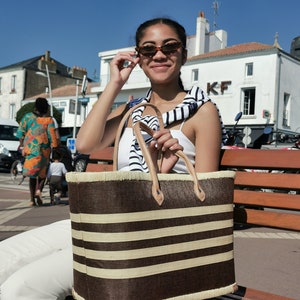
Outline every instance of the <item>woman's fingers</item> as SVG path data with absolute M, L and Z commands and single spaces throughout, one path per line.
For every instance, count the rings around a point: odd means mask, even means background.
M 163 130 L 156 131 L 153 136 L 154 140 L 155 139 L 157 146 L 158 149 L 162 149 L 163 152 L 167 151 L 168 149 L 172 151 L 181 150 L 183 150 L 183 148 L 179 143 L 178 139 L 173 137 L 171 134 L 170 130 L 166 129 L 161 129 Z
M 129 51 L 131 52 L 120 52 L 115 56 L 111 62 L 111 66 L 117 66 L 119 70 L 122 70 L 127 68 L 131 69 L 136 66 L 136 65 L 139 60 L 140 59 L 135 56 L 135 52 L 133 51 Z
M 123 85 L 128 79 L 132 71 L 137 64 L 140 58 L 136 57 L 136 56 L 134 51 L 131 51 L 127 52 L 119 52 L 113 59 L 110 64 L 110 70 L 111 80 L 116 82 L 119 84 Z
M 177 155 L 174 153 L 178 150 L 183 150 L 183 148 L 179 143 L 177 138 L 173 138 L 170 132 L 171 131 L 167 129 L 163 129 L 155 132 L 153 136 L 154 140 L 150 143 L 148 148 L 152 159 L 154 163 L 156 163 L 158 156 L 158 150 L 161 150 L 163 153 L 163 158 L 160 171 L 163 173 L 167 173 L 171 172 L 171 171 L 176 163 L 177 163 L 178 159 Z

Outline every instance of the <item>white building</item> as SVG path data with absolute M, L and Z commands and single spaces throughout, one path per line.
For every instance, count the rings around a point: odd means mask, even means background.
M 230 47 L 225 49 L 193 57 L 189 59 L 182 71 L 183 82 L 187 88 L 194 84 L 198 84 L 204 88 L 212 99 L 217 103 L 221 111 L 225 124 L 229 124 L 233 122 L 234 117 L 237 112 L 242 111 L 243 113 L 241 124 L 252 126 L 264 126 L 267 124 L 274 126 L 276 130 L 290 131 L 295 132 L 300 125 L 299 116 L 300 102 L 300 90 L 297 82 L 300 75 L 300 61 L 277 47 L 255 43 L 249 43 Z
M 20 108 L 21 106 L 21 101 L 25 88 L 25 84 L 24 80 L 25 76 L 25 69 L 11 69 L 4 72 L 0 72 L 0 117 L 5 117 L 15 121 L 16 113 Z
M 82 81 L 83 77 L 87 74 L 86 69 L 75 66 L 71 68 L 61 63 L 50 56 L 50 51 L 46 51 L 44 55 L 40 55 L 35 57 L 0 68 L 0 117 L 15 119 L 16 117 L 16 112 L 25 104 L 24 100 L 46 91 L 47 89 L 48 92 L 55 88 L 71 84 L 75 84 L 77 80 Z M 51 97 L 48 93 L 47 98 Z
M 254 42 L 227 47 L 227 34 L 223 31 L 210 32 L 208 23 L 203 13 L 199 13 L 196 24 L 196 35 L 188 38 L 187 42 L 188 54 L 188 60 L 182 68 L 181 77 L 184 85 L 187 90 L 193 85 L 198 85 L 204 89 L 218 106 L 221 112 L 225 125 L 231 126 L 235 123 L 234 119 L 239 110 L 244 113 L 239 123 L 241 127 L 249 126 L 252 130 L 252 141 L 261 134 L 266 125 L 271 126 L 274 132 L 283 132 L 289 134 L 300 133 L 300 90 L 299 86 L 300 70 L 300 60 L 280 48 L 276 40 L 273 45 L 267 45 Z M 126 102 L 129 96 L 136 98 L 144 96 L 150 85 L 142 70 L 137 66 L 133 71 L 129 79 L 116 99 L 116 105 Z M 116 53 L 120 51 L 132 50 L 133 48 L 116 49 L 99 53 L 100 61 L 100 85 L 91 91 L 101 94 L 109 79 L 109 63 Z

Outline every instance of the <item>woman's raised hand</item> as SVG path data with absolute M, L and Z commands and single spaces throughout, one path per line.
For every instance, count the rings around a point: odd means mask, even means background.
M 127 52 L 119 52 L 113 59 L 110 64 L 110 76 L 111 74 L 110 80 L 114 81 L 119 84 L 123 86 L 125 84 L 129 77 L 132 71 L 135 67 L 139 61 L 139 57 L 136 57 L 136 52 L 134 51 L 129 51 Z

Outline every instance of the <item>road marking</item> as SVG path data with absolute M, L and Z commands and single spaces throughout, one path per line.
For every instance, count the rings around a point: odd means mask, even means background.
M 41 226 L 6 226 L 0 225 L 0 232 L 21 232 L 26 231 L 40 227 Z
M 9 200 L 15 202 L 15 201 L 19 201 L 20 202 L 12 206 L 10 206 L 0 211 L 0 224 L 6 223 L 7 222 L 18 217 L 23 214 L 32 209 L 32 207 L 28 207 L 28 202 L 24 203 L 24 200 Z M 3 201 L 2 198 L 1 201 Z
M 29 190 L 28 185 L 17 185 L 17 184 L 14 186 L 10 184 L 4 184 L 0 183 L 0 189 L 11 190 L 16 191 L 16 190 L 20 191 L 24 191 L 28 192 Z

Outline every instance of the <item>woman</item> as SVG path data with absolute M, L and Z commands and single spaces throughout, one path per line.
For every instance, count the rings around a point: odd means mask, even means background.
M 58 147 L 58 141 L 56 137 L 54 122 L 52 118 L 47 116 L 49 105 L 46 98 L 37 98 L 35 102 L 35 108 L 34 112 L 26 114 L 22 119 L 16 135 L 20 140 L 20 148 L 23 148 L 22 154 L 25 158 L 23 169 L 23 175 L 28 176 L 29 178 L 29 186 L 31 198 L 30 203 L 31 206 L 42 205 L 41 193 L 46 177 L 47 169 L 50 159 L 51 147 Z
M 110 67 L 111 79 L 79 131 L 76 147 L 80 153 L 90 153 L 98 149 L 105 148 L 113 143 L 120 120 L 126 111 L 137 102 L 149 102 L 157 106 L 163 114 L 166 128 L 157 128 L 155 120 L 152 110 L 147 107 L 139 110 L 132 115 L 137 119 L 141 119 L 155 130 L 154 140 L 148 143 L 154 160 L 159 148 L 163 150 L 164 156 L 161 172 L 186 172 L 185 168 L 174 154 L 175 150 L 182 149 L 194 163 L 197 172 L 206 172 L 218 170 L 219 156 L 222 139 L 222 123 L 216 107 L 199 87 L 194 87 L 189 91 L 185 91 L 180 81 L 180 70 L 187 58 L 185 29 L 175 21 L 167 19 L 155 19 L 143 23 L 138 29 L 136 35 L 136 51 L 119 53 L 112 61 Z M 29 293 L 32 299 L 46 299 L 45 295 L 53 294 L 48 299 L 64 299 L 65 295 L 71 292 L 72 284 L 72 246 L 70 237 L 68 245 L 60 244 L 67 239 L 61 239 L 61 243 L 49 242 L 49 247 L 53 247 L 53 252 L 34 262 L 32 257 L 31 262 L 13 274 L 2 284 L 1 289 L 3 300 L 10 299 L 16 299 L 18 295 Z M 150 80 L 151 88 L 146 97 L 119 107 L 110 114 L 115 98 L 138 63 Z M 134 163 L 139 153 L 132 131 L 133 122 L 129 119 L 128 126 L 125 130 L 120 142 L 119 170 L 138 169 L 142 171 L 146 171 L 142 163 Z M 71 231 L 69 219 L 60 223 L 62 227 L 59 231 L 53 224 L 53 235 L 59 237 L 64 235 L 66 230 Z M 5 254 L 16 242 L 20 243 L 20 239 L 15 237 L 16 241 L 6 241 Z M 34 231 L 43 238 L 45 229 L 49 232 L 51 225 Z M 54 261 L 60 266 L 55 269 L 50 267 Z M 36 270 L 43 272 L 42 277 Z M 30 239 L 27 231 L 26 240 Z M 130 64 L 125 67 L 124 62 Z M 28 273 L 28 280 L 24 281 Z
M 165 154 L 160 172 L 167 173 L 172 171 L 179 172 L 185 171 L 174 154 L 174 150 L 183 149 L 193 162 L 197 172 L 206 172 L 218 170 L 219 157 L 222 140 L 222 129 L 220 117 L 216 107 L 199 87 L 194 87 L 189 91 L 185 91 L 182 85 L 180 77 L 180 70 L 187 58 L 185 29 L 175 21 L 168 19 L 153 19 L 142 24 L 138 29 L 136 35 L 136 51 L 122 52 L 117 54 L 110 64 L 110 80 L 103 92 L 82 126 L 77 137 L 76 147 L 80 153 L 89 153 L 108 146 L 113 143 L 120 120 L 128 108 L 133 103 L 121 106 L 110 114 L 109 113 L 116 97 L 128 79 L 133 69 L 138 64 L 151 82 L 151 88 L 145 98 L 139 99 L 138 102 L 148 102 L 154 104 L 163 114 L 165 128 L 153 127 L 156 131 L 153 137 L 155 141 L 149 142 L 149 149 L 154 158 L 160 148 Z M 120 143 L 120 148 L 123 155 L 119 158 L 119 169 L 132 169 L 137 167 L 131 168 L 130 155 L 134 155 L 130 150 L 136 149 L 135 140 L 131 128 L 134 122 L 129 119 L 128 126 Z M 146 106 L 143 112 L 133 113 L 133 119 L 141 120 L 146 123 L 152 124 L 152 110 Z M 133 144 L 127 142 L 129 137 Z M 142 171 L 144 167 L 138 166 Z

